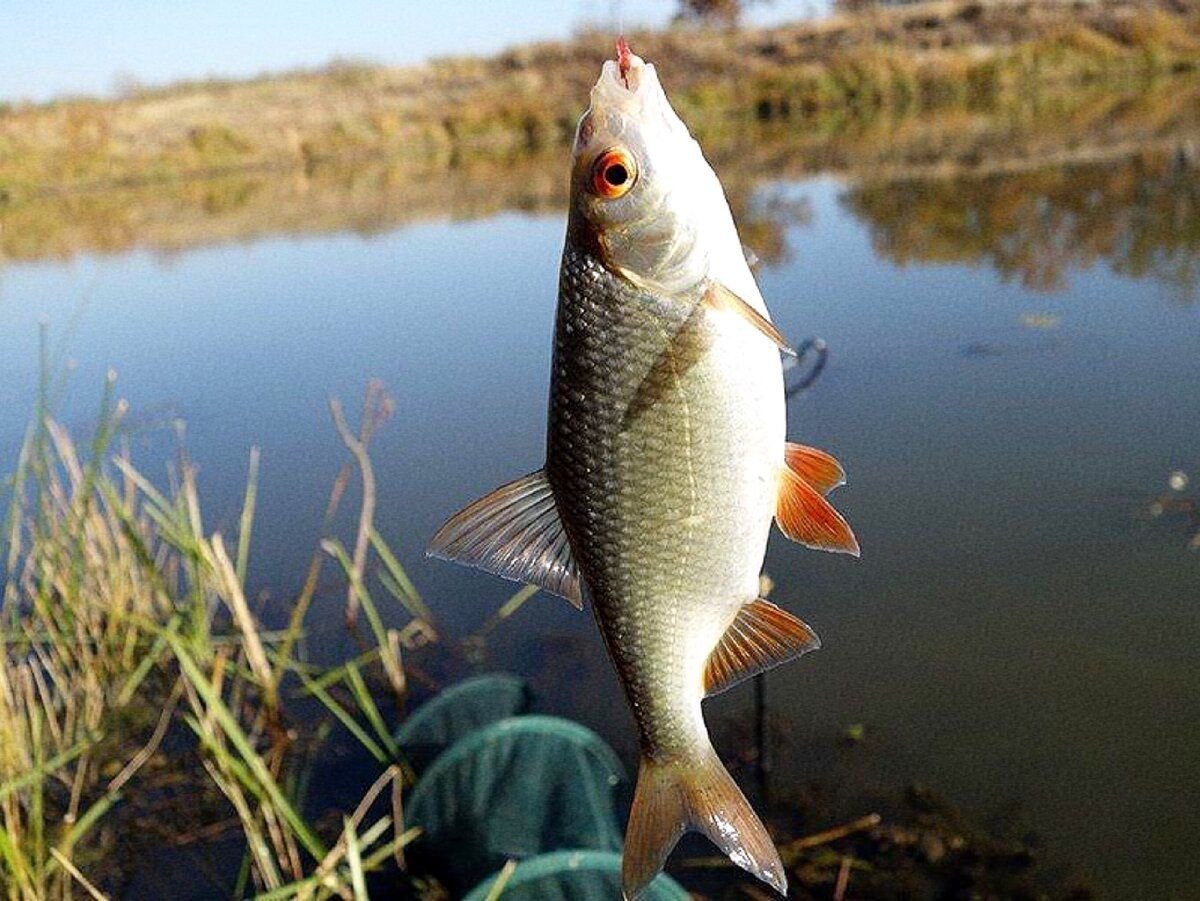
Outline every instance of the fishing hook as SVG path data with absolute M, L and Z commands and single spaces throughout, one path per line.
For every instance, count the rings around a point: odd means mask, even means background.
M 808 338 L 796 347 L 796 356 L 787 358 L 784 362 L 785 379 L 791 370 L 798 370 L 811 355 L 816 358 L 801 375 L 785 385 L 785 397 L 789 400 L 809 390 L 821 375 L 826 365 L 828 357 L 828 345 L 822 338 Z

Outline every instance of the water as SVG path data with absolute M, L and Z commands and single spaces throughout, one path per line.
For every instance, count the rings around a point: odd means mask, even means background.
M 851 479 L 834 497 L 864 546 L 861 562 L 806 551 L 773 537 L 766 565 L 778 586 L 773 597 L 817 627 L 825 648 L 768 677 L 768 704 L 785 740 L 775 750 L 774 792 L 782 799 L 828 774 L 834 735 L 863 722 L 869 739 L 852 771 L 864 794 L 922 779 L 977 813 L 1018 805 L 1054 862 L 1092 879 L 1107 897 L 1200 897 L 1194 840 L 1200 791 L 1198 553 L 1189 553 L 1186 520 L 1139 516 L 1181 469 L 1200 486 L 1200 312 L 1194 276 L 1200 263 L 1200 181 L 1185 159 L 1159 145 L 1072 163 L 995 167 L 987 174 L 858 177 L 798 173 L 779 163 L 758 170 L 736 202 L 769 252 L 759 280 L 780 328 L 797 341 L 817 334 L 831 347 L 828 369 L 789 409 L 791 437 L 836 453 Z M 512 592 L 508 583 L 421 557 L 424 542 L 444 517 L 488 489 L 540 465 L 557 265 L 564 227 L 555 184 L 511 202 L 525 212 L 454 206 L 456 219 L 439 218 L 436 192 L 424 217 L 394 208 L 316 230 L 218 227 L 192 247 L 178 237 L 56 246 L 51 260 L 26 247 L 0 275 L 0 447 L 11 461 L 35 396 L 39 321 L 75 366 L 62 416 L 85 429 L 109 366 L 145 427 L 135 433 L 139 460 L 163 479 L 172 439 L 152 423 L 182 417 L 212 528 L 234 529 L 250 446 L 262 447 L 263 468 L 251 582 L 284 601 L 299 588 L 343 450 L 328 423 L 328 395 L 354 406 L 368 378 L 382 378 L 397 398 L 397 416 L 374 443 L 380 489 L 378 525 L 452 634 L 469 633 Z M 631 759 L 634 735 L 590 619 L 557 599 L 539 596 L 494 636 L 492 662 L 530 675 L 549 709 L 582 718 Z M 736 751 L 751 695 L 745 688 L 711 702 L 708 713 L 726 753 Z M 331 627 L 341 619 L 340 595 L 326 591 L 312 618 Z

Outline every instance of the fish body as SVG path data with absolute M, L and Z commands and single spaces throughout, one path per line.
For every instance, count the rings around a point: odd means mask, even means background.
M 638 727 L 642 759 L 625 845 L 623 883 L 627 897 L 636 897 L 654 877 L 684 830 L 701 830 L 735 862 L 785 893 L 785 873 L 772 840 L 711 747 L 701 710 L 703 698 L 819 645 L 805 623 L 758 596 L 760 572 L 773 517 L 790 537 L 814 547 L 858 553 L 852 532 L 823 496 L 843 481 L 841 468 L 828 454 L 788 442 L 779 336 L 748 267 L 721 184 L 660 87 L 655 70 L 620 45 L 618 59 L 605 64 L 575 138 L 570 211 L 559 282 L 545 467 L 471 504 L 442 527 L 431 543 L 431 553 L 544 587 L 579 604 L 588 599 Z
M 667 297 L 651 293 L 610 272 L 599 258 L 568 244 L 563 256 L 552 375 L 545 469 L 602 635 L 622 680 L 649 755 L 658 760 L 708 746 L 700 711 L 705 661 L 743 603 L 758 597 L 759 573 L 776 504 L 778 473 L 783 466 L 785 416 L 779 350 L 745 323 L 707 307 L 699 296 Z

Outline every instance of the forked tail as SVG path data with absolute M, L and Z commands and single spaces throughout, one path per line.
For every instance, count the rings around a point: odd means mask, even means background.
M 691 830 L 703 833 L 737 865 L 769 885 L 782 895 L 786 895 L 786 878 L 783 866 L 772 839 L 744 796 L 711 747 L 702 758 L 678 762 L 658 762 L 642 757 L 625 843 L 622 872 L 622 885 L 626 901 L 635 901 L 661 869 L 668 855 L 685 832 Z

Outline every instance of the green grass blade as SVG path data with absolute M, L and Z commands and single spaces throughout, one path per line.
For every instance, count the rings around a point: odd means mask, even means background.
M 351 876 L 351 881 L 355 901 L 369 901 L 358 838 L 352 820 L 348 817 L 344 817 L 344 830 L 347 853 L 347 860 Z
M 369 533 L 371 545 L 379 556 L 384 565 L 386 572 L 400 588 L 400 593 L 392 592 L 406 607 L 413 616 L 433 624 L 434 620 L 433 614 L 425 603 L 404 569 L 394 555 L 390 548 L 376 530 L 372 527 Z
M 286 798 L 264 762 L 214 687 L 176 636 L 167 634 L 167 638 L 184 673 L 204 701 L 207 707 L 258 783 L 287 822 L 307 851 L 316 859 L 321 860 L 328 851 L 323 844 Z
M 243 508 L 240 520 L 236 558 L 236 574 L 241 586 L 245 588 L 250 543 L 255 512 L 259 474 L 260 449 L 254 446 L 250 452 L 249 470 Z
M 318 686 L 303 674 L 299 675 L 307 690 L 325 706 L 378 762 L 385 765 L 392 763 L 392 759 L 370 736 L 346 709 L 340 704 L 322 687 Z
M 37 767 L 22 775 L 12 779 L 0 785 L 0 802 L 14 792 L 25 789 L 42 780 L 68 764 L 83 754 L 101 740 L 102 735 L 95 735 L 81 741 L 71 748 L 43 762 Z
M 371 725 L 392 759 L 396 758 L 398 749 L 392 736 L 392 732 L 388 728 L 357 666 L 352 663 L 347 666 L 347 683 L 350 687 L 357 703 Z

